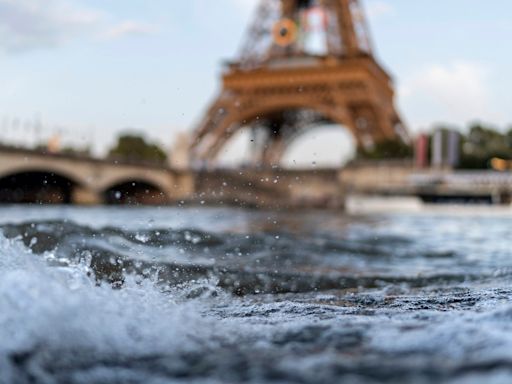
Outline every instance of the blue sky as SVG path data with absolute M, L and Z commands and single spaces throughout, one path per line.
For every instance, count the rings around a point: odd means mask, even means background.
M 170 146 L 175 133 L 192 128 L 218 89 L 222 60 L 234 58 L 257 0 L 0 0 L 0 139 L 29 143 L 44 139 L 59 131 L 64 141 L 79 143 L 95 142 L 98 151 L 104 150 L 118 131 L 132 126 Z M 511 102 L 512 32 L 512 2 L 508 0 L 450 0 L 446 1 L 364 0 L 378 59 L 394 76 L 398 93 L 398 105 L 412 132 L 426 129 L 438 121 L 462 126 L 471 121 L 480 120 L 506 127 L 512 122 Z

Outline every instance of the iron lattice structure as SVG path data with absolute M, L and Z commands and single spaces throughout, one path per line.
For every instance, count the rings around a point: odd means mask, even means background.
M 191 142 L 190 153 L 192 162 L 212 163 L 229 139 L 243 127 L 251 128 L 254 137 L 252 159 L 254 165 L 272 166 L 278 165 L 288 146 L 295 138 L 313 127 L 328 123 L 343 125 L 351 131 L 358 145 L 367 148 L 382 140 L 395 140 L 408 141 L 408 135 L 394 106 L 394 94 L 391 78 L 374 58 L 369 32 L 359 0 L 262 0 L 241 50 L 238 61 L 229 64 L 223 76 L 223 86 L 219 96 L 215 99 L 195 131 Z M 310 35 L 321 36 L 321 40 L 311 42 Z
M 305 16 L 314 11 L 323 11 L 323 27 L 325 32 L 326 54 L 334 56 L 348 56 L 362 52 L 371 54 L 372 50 L 368 28 L 362 9 L 357 0 L 343 1 L 314 0 L 292 1 L 267 0 L 261 2 L 243 45 L 239 56 L 241 65 L 246 69 L 256 67 L 274 57 L 283 57 L 307 53 L 305 48 L 303 39 L 296 39 L 288 45 L 282 46 L 276 44 L 273 38 L 273 33 L 276 23 L 285 18 L 293 20 L 298 24 L 306 28 Z

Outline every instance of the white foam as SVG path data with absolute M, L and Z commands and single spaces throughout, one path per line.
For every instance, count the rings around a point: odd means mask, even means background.
M 67 267 L 50 267 L 40 258 L 32 254 L 16 240 L 8 240 L 0 235 L 0 362 L 1 382 L 9 382 L 20 374 L 12 361 L 12 356 L 44 350 L 31 370 L 33 374 L 41 370 L 46 358 L 53 354 L 65 362 L 84 358 L 84 352 L 93 356 L 113 356 L 117 359 L 131 360 L 145 356 L 168 355 L 176 351 L 182 352 L 199 348 L 197 336 L 197 329 L 212 329 L 202 317 L 193 303 L 177 305 L 169 294 L 163 294 L 151 280 L 137 281 L 128 277 L 122 290 L 115 290 L 106 285 L 96 286 L 85 265 L 71 265 Z

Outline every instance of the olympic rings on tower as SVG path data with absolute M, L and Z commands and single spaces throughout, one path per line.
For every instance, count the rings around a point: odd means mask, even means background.
M 291 19 L 286 18 L 276 22 L 273 28 L 273 36 L 274 42 L 278 45 L 282 47 L 286 47 L 294 43 L 297 39 L 299 33 L 297 24 Z

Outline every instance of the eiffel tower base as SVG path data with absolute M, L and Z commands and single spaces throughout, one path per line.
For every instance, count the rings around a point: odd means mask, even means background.
M 406 140 L 407 134 L 393 105 L 393 91 L 390 78 L 370 56 L 350 59 L 316 59 L 308 58 L 311 64 L 296 68 L 274 69 L 263 68 L 252 71 L 243 71 L 233 67 L 223 78 L 223 90 L 210 108 L 205 119 L 196 132 L 194 150 L 196 157 L 205 162 L 213 162 L 229 139 L 242 127 L 267 130 L 266 138 L 253 155 L 253 162 L 259 165 L 270 166 L 278 165 L 288 146 L 303 130 L 293 127 L 286 127 L 282 117 L 287 112 L 289 117 L 300 110 L 310 110 L 316 113 L 317 121 L 309 122 L 314 124 L 333 123 L 344 127 L 350 131 L 359 146 L 367 149 L 382 140 Z

